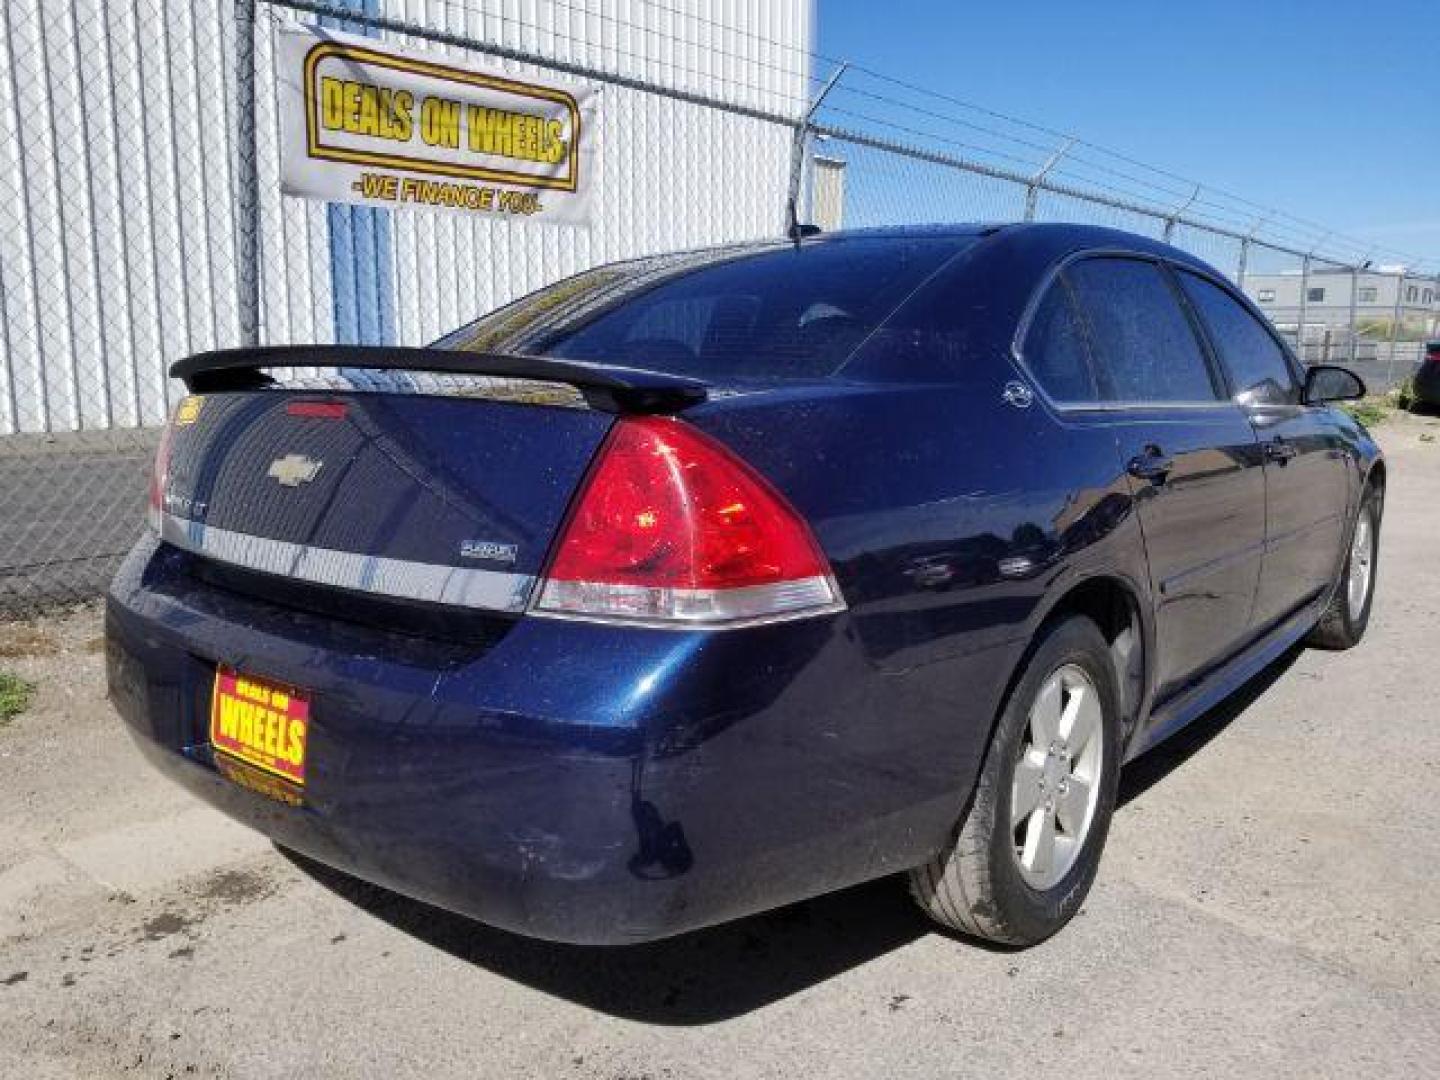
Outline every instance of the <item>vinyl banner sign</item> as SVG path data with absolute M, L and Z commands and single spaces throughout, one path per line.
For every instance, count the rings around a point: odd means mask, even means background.
M 592 89 L 520 78 L 470 63 L 462 67 L 441 56 L 397 49 L 375 40 L 316 28 L 285 28 L 278 33 L 282 135 L 281 185 L 285 194 L 380 207 L 442 209 L 510 219 L 570 224 L 589 224 L 595 181 L 594 139 L 597 93 Z

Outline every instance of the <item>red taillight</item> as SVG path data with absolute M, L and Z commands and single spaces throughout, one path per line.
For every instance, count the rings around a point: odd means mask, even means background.
M 773 488 L 728 450 L 682 421 L 655 416 L 618 420 L 567 521 L 540 592 L 538 610 L 596 617 L 716 624 L 817 613 L 841 606 L 827 563 L 803 520 Z

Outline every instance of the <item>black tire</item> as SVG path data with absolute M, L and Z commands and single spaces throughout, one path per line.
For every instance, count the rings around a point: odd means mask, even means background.
M 930 863 L 910 873 L 911 893 L 924 911 L 942 925 L 968 935 L 1012 946 L 1034 945 L 1054 934 L 1075 915 L 1095 878 L 1115 803 L 1121 759 L 1120 712 L 1117 679 L 1107 643 L 1097 626 L 1085 617 L 1070 617 L 1050 625 L 1037 644 L 1000 715 L 969 808 L 948 846 Z M 1016 851 L 1016 827 L 1011 825 L 1012 791 L 1017 763 L 1028 739 L 1030 709 L 1050 676 L 1070 664 L 1081 668 L 1097 689 L 1102 713 L 1099 734 L 1103 746 L 1096 801 L 1073 865 L 1052 887 L 1037 889 L 1023 876 Z
M 1383 491 L 1373 486 L 1367 485 L 1348 538 L 1345 557 L 1331 598 L 1324 612 L 1306 638 L 1306 645 L 1332 650 L 1346 650 L 1358 644 L 1364 636 L 1370 618 L 1379 566 L 1379 539 L 1383 505 Z M 1370 558 L 1368 578 L 1363 604 L 1357 611 L 1352 609 L 1349 597 L 1351 576 L 1355 572 L 1353 540 L 1367 514 L 1370 524 Z

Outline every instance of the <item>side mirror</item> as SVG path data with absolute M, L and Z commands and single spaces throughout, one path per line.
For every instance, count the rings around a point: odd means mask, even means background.
M 1343 367 L 1328 365 L 1315 365 L 1308 368 L 1303 389 L 1303 400 L 1305 404 L 1312 405 L 1363 398 L 1367 392 L 1364 383 L 1357 375 Z

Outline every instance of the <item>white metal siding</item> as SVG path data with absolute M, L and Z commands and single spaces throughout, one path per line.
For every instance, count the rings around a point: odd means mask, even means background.
M 5 0 L 0 10 L 0 434 L 159 424 L 168 408 L 165 367 L 188 352 L 239 343 L 233 168 L 236 31 L 230 3 L 183 0 Z M 607 85 L 601 99 L 599 197 L 594 228 L 538 226 L 410 210 L 391 214 L 397 337 L 417 344 L 545 282 L 608 259 L 774 233 L 781 227 L 790 133 L 780 126 Z M 798 114 L 807 89 L 812 0 L 504 0 L 498 3 L 385 0 L 384 15 L 789 115 Z M 279 196 L 273 27 L 294 17 L 287 9 L 261 3 L 256 44 L 262 262 L 262 341 L 328 341 L 333 335 L 329 234 L 324 204 Z M 502 63 L 514 72 L 555 78 L 520 63 Z

